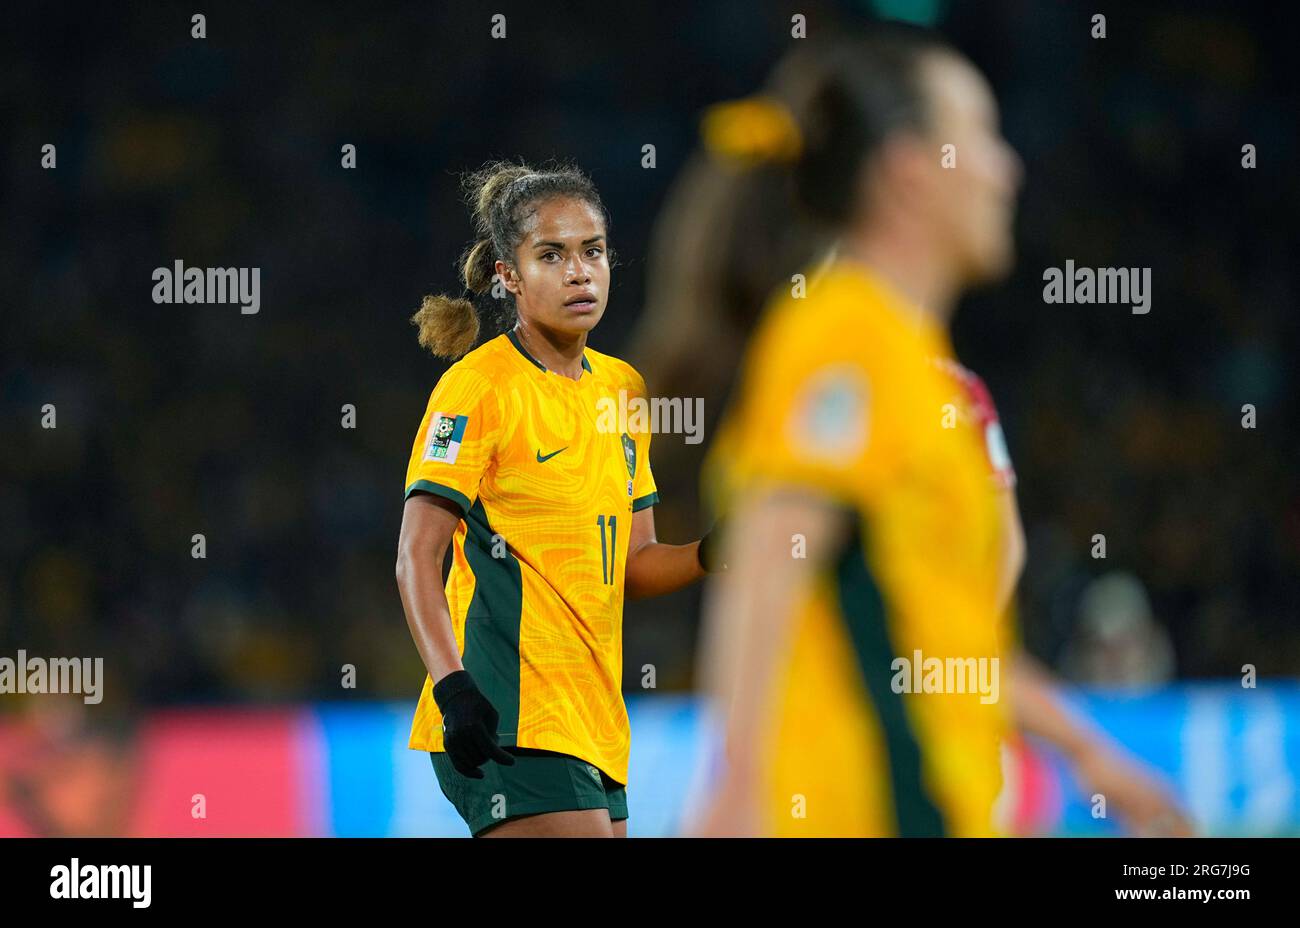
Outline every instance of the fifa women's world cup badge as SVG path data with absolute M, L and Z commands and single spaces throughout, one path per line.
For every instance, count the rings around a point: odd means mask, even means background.
M 453 416 L 437 413 L 433 417 L 424 459 L 429 460 L 442 461 L 446 463 L 455 463 L 468 420 L 468 416 Z

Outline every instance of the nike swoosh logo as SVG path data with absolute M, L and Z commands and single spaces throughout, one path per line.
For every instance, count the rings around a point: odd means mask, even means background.
M 536 453 L 536 459 L 538 463 L 543 463 L 557 455 L 563 451 L 568 449 L 566 445 L 565 447 L 544 456 L 543 456 L 539 448 Z

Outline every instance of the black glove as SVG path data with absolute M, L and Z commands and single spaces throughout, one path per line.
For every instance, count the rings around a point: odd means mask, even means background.
M 707 573 L 712 573 L 726 570 L 728 566 L 720 561 L 721 555 L 720 549 L 725 536 L 726 526 L 725 521 L 719 521 L 701 538 L 697 551 L 698 560 L 703 570 Z
M 458 669 L 444 677 L 433 686 L 433 697 L 443 717 L 444 748 L 455 769 L 468 778 L 483 779 L 483 773 L 478 768 L 490 759 L 507 766 L 515 764 L 515 758 L 498 745 L 496 735 L 499 714 L 477 687 L 467 671 Z

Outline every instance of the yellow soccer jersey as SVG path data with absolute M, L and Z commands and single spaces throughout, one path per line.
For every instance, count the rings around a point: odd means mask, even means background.
M 716 506 L 725 511 L 731 499 L 769 489 L 801 489 L 838 502 L 852 517 L 853 537 L 797 603 L 790 645 L 783 655 L 762 758 L 765 830 L 772 835 L 978 835 L 994 833 L 993 807 L 1000 788 L 1000 741 L 1007 727 L 996 597 L 997 514 L 979 439 L 973 428 L 948 428 L 952 385 L 931 359 L 952 357 L 946 334 L 865 267 L 844 261 L 834 265 L 803 299 L 781 298 L 770 306 L 745 360 L 740 389 L 705 468 Z
M 646 394 L 643 379 L 625 362 L 589 349 L 584 354 L 582 376 L 577 382 L 548 371 L 529 355 L 511 331 L 487 342 L 450 367 L 434 388 L 413 446 L 406 476 L 406 495 L 424 491 L 455 501 L 464 515 L 453 539 L 453 563 L 445 590 L 464 666 L 500 714 L 500 744 L 554 751 L 579 757 L 625 784 L 631 735 L 621 689 L 624 570 L 633 513 L 659 500 L 649 463 L 650 429 L 630 431 L 616 413 Z M 409 748 L 425 751 L 443 751 L 441 716 L 432 696 L 432 681 L 427 675 L 412 724 Z

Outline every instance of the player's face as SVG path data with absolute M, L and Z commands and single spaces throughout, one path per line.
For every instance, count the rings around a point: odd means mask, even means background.
M 515 296 L 518 314 L 530 324 L 564 335 L 573 336 L 590 331 L 600 320 L 606 307 L 610 275 L 604 225 L 601 215 L 582 199 L 554 198 L 540 204 L 516 252 L 514 268 L 497 263 L 505 285 Z
M 968 61 L 951 55 L 935 55 L 925 62 L 922 73 L 929 90 L 933 141 L 954 146 L 955 166 L 943 168 L 939 153 L 935 153 L 937 187 L 930 203 L 938 227 L 947 231 L 944 237 L 961 275 L 969 284 L 999 278 L 1009 272 L 1014 259 L 1013 229 L 1016 197 L 1022 178 L 1022 163 L 1000 132 L 996 102 L 986 80 Z

